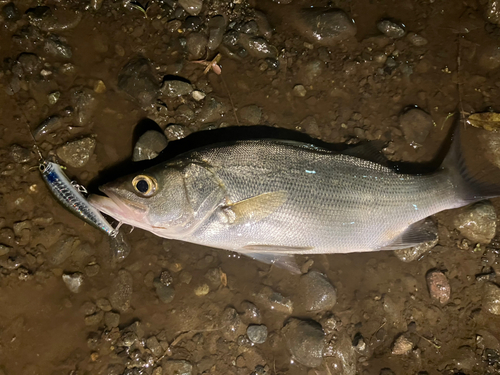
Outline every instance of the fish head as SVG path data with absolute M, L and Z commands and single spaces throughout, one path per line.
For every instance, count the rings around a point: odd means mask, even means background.
M 101 186 L 100 190 L 108 197 L 92 195 L 88 200 L 94 207 L 119 221 L 157 234 L 163 237 L 172 238 L 178 238 L 189 224 L 192 218 L 192 213 L 187 196 L 182 172 L 178 169 L 166 166 L 160 166 L 151 168 L 139 173 L 126 176 Z

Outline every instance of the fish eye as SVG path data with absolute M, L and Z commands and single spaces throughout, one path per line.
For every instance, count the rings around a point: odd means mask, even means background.
M 136 192 L 140 193 L 142 195 L 147 197 L 151 196 L 155 193 L 157 186 L 157 182 L 154 178 L 144 175 L 138 175 L 133 179 L 132 184 Z

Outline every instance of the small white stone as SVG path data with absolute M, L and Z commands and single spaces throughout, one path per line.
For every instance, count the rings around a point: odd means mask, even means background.
M 194 90 L 191 95 L 192 95 L 193 99 L 197 101 L 200 101 L 206 97 L 206 94 L 201 91 L 198 90 Z

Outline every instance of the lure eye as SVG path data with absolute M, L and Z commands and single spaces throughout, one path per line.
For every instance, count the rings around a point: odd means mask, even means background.
M 138 175 L 133 179 L 132 184 L 136 192 L 137 192 L 142 195 L 147 197 L 152 196 L 155 192 L 157 187 L 157 183 L 155 179 L 151 177 L 144 175 Z

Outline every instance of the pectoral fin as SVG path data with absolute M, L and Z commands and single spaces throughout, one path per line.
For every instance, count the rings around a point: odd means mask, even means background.
M 222 210 L 226 216 L 228 224 L 234 224 L 255 223 L 267 217 L 273 213 L 285 203 L 287 199 L 287 192 L 283 191 L 264 193 L 223 207 Z
M 388 245 L 383 247 L 377 250 L 395 250 L 407 248 L 411 247 L 416 246 L 425 242 L 433 241 L 437 239 L 437 229 L 435 224 L 430 220 L 426 219 L 415 223 L 409 226 L 404 232 L 394 239 L 394 241 Z
M 248 256 L 263 263 L 275 265 L 276 267 L 284 269 L 294 274 L 301 274 L 300 269 L 297 263 L 296 263 L 294 255 L 289 254 L 287 255 L 283 254 L 267 253 L 244 253 Z

